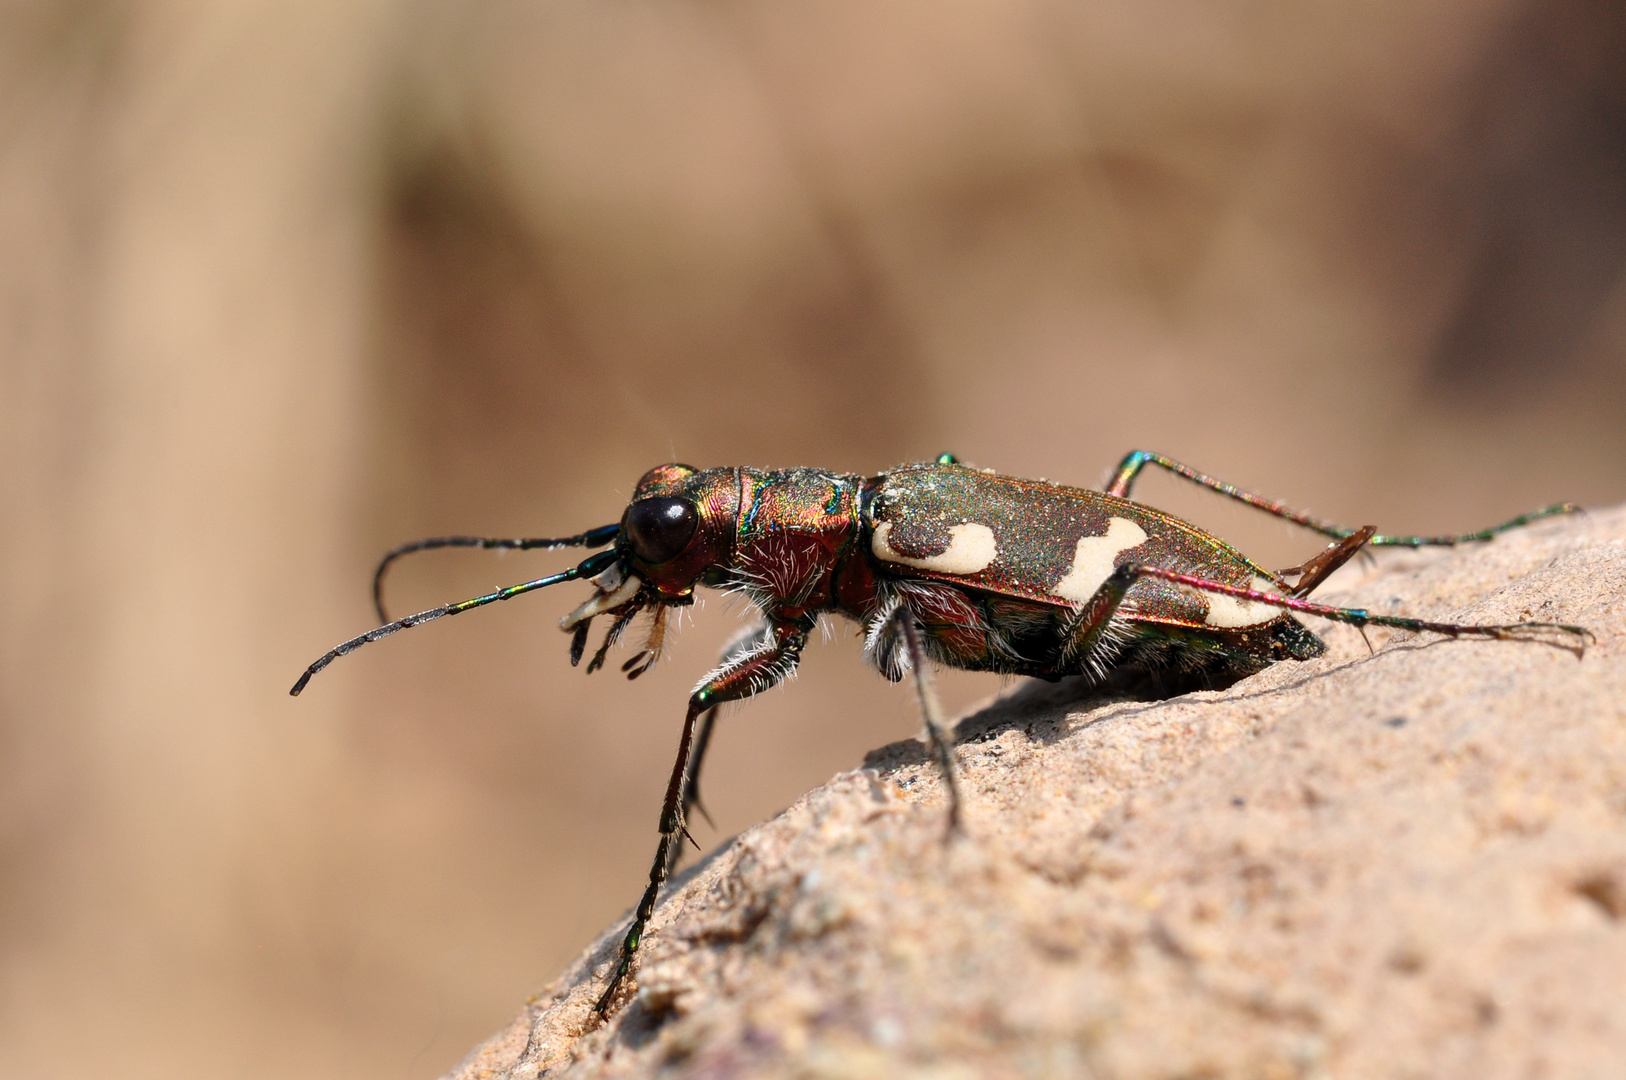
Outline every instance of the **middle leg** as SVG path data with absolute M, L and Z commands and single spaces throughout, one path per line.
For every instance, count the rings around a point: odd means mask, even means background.
M 900 632 L 909 655 L 924 725 L 946 789 L 948 799 L 947 838 L 951 838 L 961 830 L 961 804 L 952 749 L 952 737 L 942 720 L 934 695 L 931 690 L 925 655 L 914 616 L 906 604 L 899 604 L 892 617 Z

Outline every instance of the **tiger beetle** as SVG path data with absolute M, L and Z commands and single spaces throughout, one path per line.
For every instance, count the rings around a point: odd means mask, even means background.
M 374 599 L 382 626 L 336 646 L 309 666 L 290 691 L 296 696 L 333 659 L 400 630 L 567 581 L 592 580 L 594 594 L 562 619 L 573 667 L 582 660 L 591 621 L 605 615 L 610 628 L 586 667 L 592 673 L 639 613 L 651 615 L 646 643 L 622 668 L 630 679 L 648 671 L 662 653 L 670 609 L 692 604 L 696 585 L 737 592 L 755 606 L 762 619 L 727 645 L 719 664 L 692 690 L 659 820 L 659 840 L 651 872 L 595 1011 L 607 1015 L 632 967 L 660 889 L 678 860 L 690 810 L 700 808 L 697 782 L 718 706 L 752 696 L 791 677 L 821 615 L 845 615 L 863 628 L 865 660 L 890 681 L 915 671 L 924 728 L 946 785 L 950 836 L 958 829 L 960 806 L 949 736 L 924 679 L 925 663 L 1053 680 L 1072 675 L 1098 683 L 1110 674 L 1174 672 L 1230 682 L 1279 662 L 1323 655 L 1325 644 L 1289 613 L 1303 613 L 1361 628 L 1377 626 L 1463 637 L 1548 639 L 1582 654 L 1591 634 L 1579 626 L 1537 622 L 1479 625 L 1440 622 L 1313 603 L 1306 598 L 1334 571 L 1367 547 L 1447 546 L 1476 541 L 1577 507 L 1557 504 L 1477 532 L 1437 536 L 1393 536 L 1340 526 L 1232 486 L 1161 455 L 1137 451 L 1126 456 L 1101 492 L 979 471 L 947 454 L 869 478 L 809 468 L 770 470 L 662 465 L 643 475 L 620 522 L 559 539 L 434 538 L 406 544 L 387 553 L 373 577 Z M 380 592 L 388 566 L 408 553 L 447 547 L 498 549 L 604 548 L 570 569 L 390 622 Z M 1301 565 L 1270 573 L 1217 537 L 1130 497 L 1134 482 L 1148 464 L 1331 538 L 1332 544 Z

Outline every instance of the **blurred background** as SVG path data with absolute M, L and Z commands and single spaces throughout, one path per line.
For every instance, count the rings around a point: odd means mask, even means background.
M 286 689 L 311 658 L 372 623 L 366 580 L 380 551 L 421 534 L 558 535 L 616 520 L 635 479 L 653 463 L 817 465 L 865 473 L 950 450 L 979 465 L 1093 487 L 1126 450 L 1151 448 L 1341 520 L 1400 532 L 1474 528 L 1560 498 L 1606 505 L 1626 498 L 1626 11 L 1609 0 L 1440 2 L 645 4 L 12 0 L 0 12 L 0 1075 L 432 1077 L 453 1064 L 637 897 L 685 696 L 739 616 L 716 600 L 697 612 L 664 666 L 635 684 L 570 669 L 556 621 L 586 590 L 573 585 L 394 638 L 339 662 L 294 701 Z M 865 672 L 842 628 L 807 656 L 799 681 L 724 718 L 706 777 L 714 845 L 917 726 L 908 693 Z M 460 598 L 568 564 L 568 555 L 437 552 L 400 565 L 389 583 L 397 612 Z M 1136 494 L 1196 519 L 1274 566 L 1300 561 L 1318 542 L 1152 476 Z M 998 690 L 988 676 L 940 680 L 952 708 Z

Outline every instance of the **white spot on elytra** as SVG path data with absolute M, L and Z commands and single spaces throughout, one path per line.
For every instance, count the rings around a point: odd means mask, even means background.
M 1245 600 L 1223 594 L 1203 593 L 1208 605 L 1207 623 L 1212 626 L 1228 628 L 1251 626 L 1270 621 L 1282 613 L 1282 609 L 1262 602 Z M 1280 587 L 1274 582 L 1256 575 L 1249 587 L 1254 591 L 1277 593 Z
M 948 574 L 961 576 L 979 573 L 993 563 L 997 556 L 997 544 L 992 530 L 986 525 L 969 523 L 952 526 L 949 530 L 950 542 L 945 552 L 924 558 L 908 557 L 893 550 L 887 541 L 892 522 L 884 522 L 876 527 L 872 541 L 872 550 L 876 557 L 885 561 Z
M 1105 536 L 1082 537 L 1078 540 L 1072 565 L 1067 574 L 1050 590 L 1053 595 L 1078 603 L 1089 600 L 1115 569 L 1115 559 L 1121 553 L 1147 541 L 1147 534 L 1136 523 L 1125 518 L 1112 517 Z

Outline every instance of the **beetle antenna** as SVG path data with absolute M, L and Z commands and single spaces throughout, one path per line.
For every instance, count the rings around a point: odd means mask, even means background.
M 599 527 L 577 535 L 563 538 L 520 538 L 512 539 L 460 536 L 429 538 L 400 545 L 387 553 L 376 568 L 372 583 L 372 592 L 375 609 L 381 623 L 390 621 L 382 600 L 383 578 L 392 562 L 405 555 L 421 551 L 455 547 L 491 550 L 548 550 L 566 547 L 598 548 L 614 542 L 619 530 L 619 523 Z
M 457 614 L 562 582 L 594 577 L 611 567 L 618 555 L 613 550 L 596 553 L 569 570 L 498 590 L 492 593 L 417 613 L 389 623 L 338 645 L 309 666 L 290 690 L 290 695 L 297 696 L 314 676 L 334 660 L 351 652 L 363 645 L 380 639 L 401 630 L 443 617 Z

